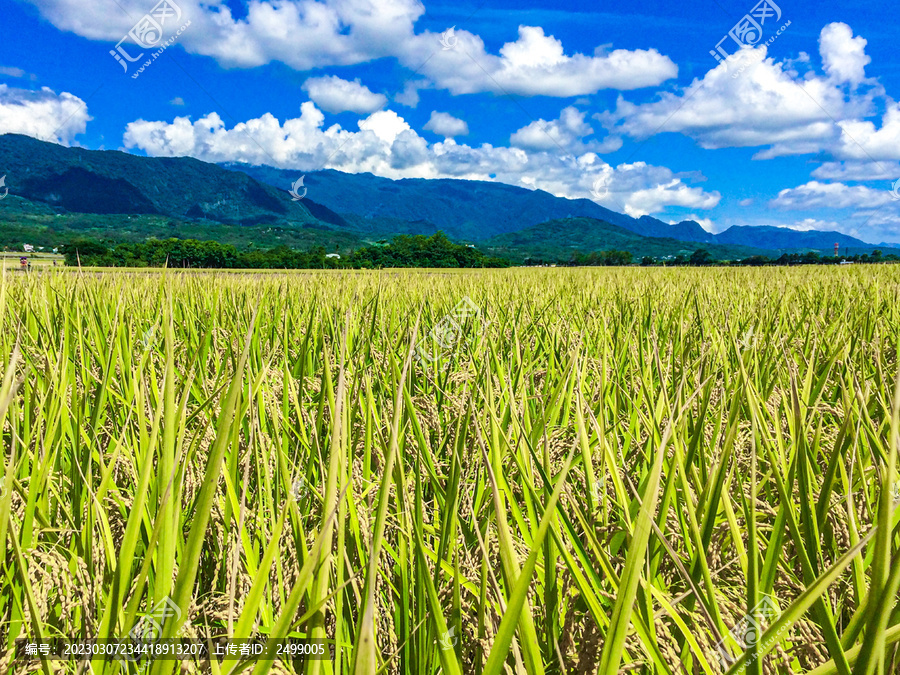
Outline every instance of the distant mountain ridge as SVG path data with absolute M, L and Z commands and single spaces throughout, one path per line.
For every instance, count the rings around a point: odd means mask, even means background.
M 361 221 L 383 219 L 432 224 L 452 237 L 474 241 L 484 241 L 500 235 L 519 231 L 553 220 L 587 218 L 615 225 L 645 237 L 661 237 L 679 241 L 784 251 L 803 249 L 830 251 L 836 241 L 842 248 L 851 247 L 857 250 L 873 250 L 876 246 L 837 232 L 809 230 L 801 231 L 780 227 L 756 227 L 734 226 L 718 234 L 707 232 L 697 221 L 687 220 L 671 225 L 651 216 L 636 218 L 610 210 L 588 199 L 567 199 L 539 190 L 530 190 L 497 182 L 450 179 L 389 179 L 366 173 L 350 174 L 328 169 L 305 174 L 305 185 L 309 187 L 309 195 L 340 215 L 355 214 L 357 228 Z M 271 167 L 231 163 L 221 165 L 232 170 L 244 172 L 260 181 L 277 187 L 290 185 L 298 172 L 281 170 Z
M 309 196 L 339 214 L 353 214 L 362 219 L 384 219 L 433 225 L 455 238 L 478 241 L 501 234 L 518 231 L 548 220 L 584 217 L 611 223 L 645 236 L 670 238 L 687 241 L 702 241 L 713 237 L 692 220 L 672 225 L 648 216 L 638 219 L 610 210 L 590 200 L 560 198 L 541 190 L 532 190 L 497 182 L 454 179 L 389 179 L 366 173 L 352 174 L 326 169 L 305 174 L 304 183 L 309 189 Z M 231 170 L 244 172 L 261 182 L 286 189 L 296 179 L 298 172 L 263 166 L 229 163 L 220 165 Z
M 495 182 L 452 179 L 389 179 L 365 173 L 351 174 L 328 169 L 305 174 L 306 197 L 299 202 L 287 192 L 303 172 L 242 164 L 217 165 L 187 157 L 149 158 L 116 151 L 99 151 L 65 147 L 18 134 L 0 135 L 0 175 L 6 175 L 6 185 L 16 200 L 4 203 L 4 212 L 19 203 L 19 214 L 36 213 L 50 206 L 55 213 L 124 215 L 180 219 L 184 222 L 209 224 L 200 229 L 220 223 L 275 232 L 290 230 L 284 241 L 309 241 L 313 234 L 300 236 L 301 230 L 324 233 L 319 237 L 333 242 L 373 242 L 400 234 L 432 234 L 441 229 L 453 239 L 506 249 L 520 241 L 534 248 L 536 238 L 555 231 L 556 247 L 583 251 L 610 247 L 610 242 L 585 228 L 600 223 L 620 228 L 640 237 L 666 239 L 666 243 L 640 243 L 644 250 L 693 250 L 698 243 L 717 251 L 766 250 L 771 254 L 789 251 L 815 250 L 828 253 L 837 242 L 842 251 L 867 252 L 878 247 L 838 232 L 800 231 L 777 227 L 732 227 L 716 235 L 690 220 L 671 225 L 650 216 L 636 218 L 613 211 L 587 199 L 567 199 L 545 192 Z M 565 222 L 572 224 L 572 231 L 563 237 Z M 523 233 L 520 237 L 501 238 L 514 233 Z M 549 223 L 543 230 L 530 228 Z
M 836 242 L 842 251 L 847 248 L 861 249 L 874 249 L 878 247 L 853 237 L 837 232 L 826 232 L 814 230 L 799 231 L 786 228 L 766 226 L 734 226 L 715 236 L 715 241 L 719 243 L 741 245 L 758 245 L 764 243 L 762 248 L 773 249 L 800 248 L 831 249 Z
M 706 249 L 715 259 L 735 259 L 771 253 L 765 250 L 745 246 L 683 241 L 668 238 L 644 236 L 614 224 L 590 218 L 568 218 L 548 221 L 519 231 L 496 236 L 479 243 L 490 255 L 507 257 L 512 260 L 522 261 L 528 258 L 545 260 L 568 259 L 576 252 L 584 254 L 594 251 L 623 250 L 631 252 L 636 263 L 644 256 L 656 258 L 678 255 L 688 256 L 698 249 Z
M 257 181 L 245 174 L 226 170 L 216 165 L 189 158 L 147 158 L 116 151 L 97 151 L 65 147 L 19 135 L 0 135 L 0 173 L 7 176 L 6 185 L 15 195 L 71 212 L 105 214 L 155 214 L 194 219 L 207 219 L 230 223 L 252 224 L 288 221 L 304 223 L 320 220 L 342 222 L 335 214 L 311 201 L 293 202 L 287 192 Z

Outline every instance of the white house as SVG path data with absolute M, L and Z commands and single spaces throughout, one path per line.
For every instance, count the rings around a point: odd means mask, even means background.
M 34 246 L 29 244 L 23 244 L 23 250 L 26 252 L 34 252 Z
M 341 256 L 339 254 L 335 253 L 330 253 L 325 255 L 326 258 L 334 258 L 339 259 Z

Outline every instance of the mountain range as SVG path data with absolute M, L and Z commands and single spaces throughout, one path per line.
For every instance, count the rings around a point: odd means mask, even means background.
M 307 173 L 246 164 L 213 164 L 187 157 L 151 158 L 120 152 L 66 147 L 17 134 L 0 135 L 0 171 L 13 198 L 0 200 L 0 230 L 6 230 L 0 245 L 13 245 L 25 235 L 52 246 L 85 234 L 117 241 L 171 236 L 215 239 L 244 246 L 303 245 L 321 244 L 339 251 L 401 234 L 431 234 L 441 229 L 450 237 L 517 260 L 527 257 L 568 257 L 572 252 L 617 249 L 657 257 L 687 253 L 703 247 L 718 258 L 814 250 L 829 254 L 835 243 L 858 254 L 873 250 L 876 246 L 837 232 L 801 231 L 777 227 L 732 227 L 716 235 L 690 220 L 671 225 L 648 215 L 637 218 L 618 213 L 586 199 L 566 199 L 544 192 L 494 182 L 451 179 L 394 179 L 328 170 Z M 288 191 L 302 175 L 307 193 L 297 201 Z

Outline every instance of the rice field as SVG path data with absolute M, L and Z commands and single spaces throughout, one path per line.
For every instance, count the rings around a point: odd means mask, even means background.
M 173 673 L 444 674 L 746 673 L 883 674 L 900 672 L 900 550 L 897 463 L 900 410 L 897 351 L 900 340 L 900 266 L 751 269 L 523 269 L 475 271 L 241 273 L 6 271 L 0 283 L 0 417 L 4 449 L 0 498 L 0 672 Z M 310 637 L 333 646 L 333 660 L 155 660 L 148 667 L 111 660 L 27 661 L 15 655 L 15 639 L 124 637 L 161 601 L 174 608 L 161 625 L 161 637 Z

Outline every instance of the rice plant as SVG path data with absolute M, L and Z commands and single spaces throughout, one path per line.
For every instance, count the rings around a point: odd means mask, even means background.
M 16 639 L 125 637 L 161 601 L 172 607 L 162 626 L 162 637 L 308 637 L 327 641 L 332 659 L 154 660 L 146 672 L 377 674 L 798 673 L 864 675 L 900 672 L 898 489 L 900 270 L 892 265 L 848 268 L 409 271 L 245 274 L 165 272 L 5 272 L 0 283 L 0 418 L 4 449 L 0 498 L 0 672 L 138 673 L 138 665 L 103 658 L 63 661 L 22 660 L 15 653 Z

